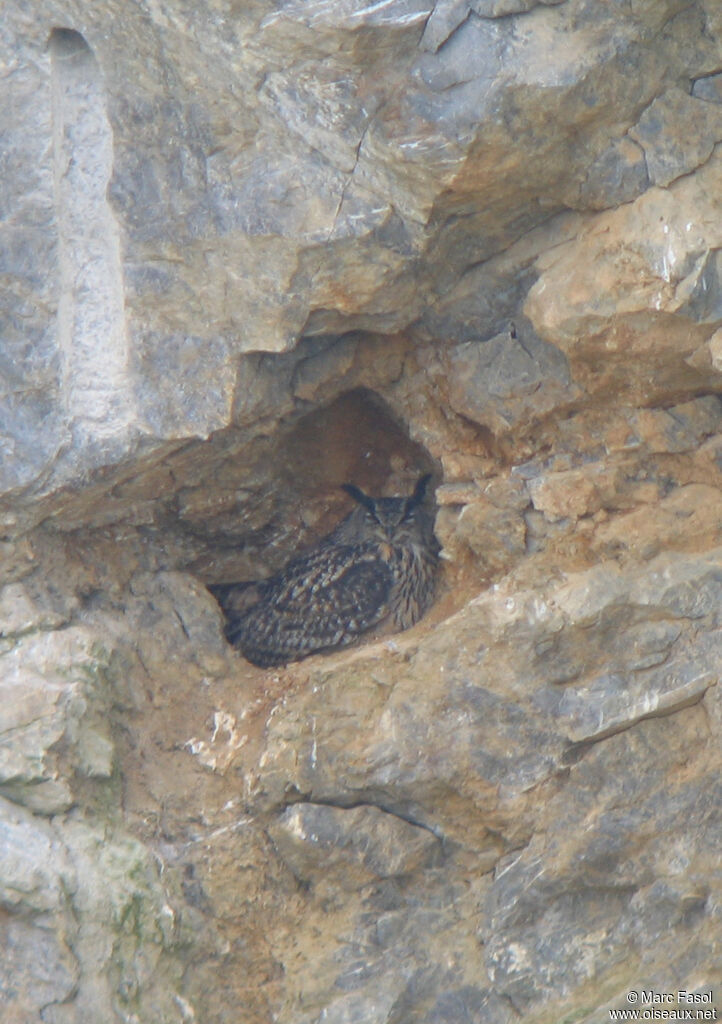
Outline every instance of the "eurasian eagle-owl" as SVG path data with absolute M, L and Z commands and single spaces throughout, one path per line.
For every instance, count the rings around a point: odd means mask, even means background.
M 263 667 L 277 666 L 328 649 L 349 645 L 374 627 L 390 626 L 404 631 L 420 619 L 433 600 L 439 546 L 433 531 L 433 515 L 423 504 L 430 473 L 421 477 L 409 497 L 371 497 L 351 483 L 342 487 L 359 505 L 312 549 L 289 562 L 278 574 L 255 584 L 217 584 L 209 587 L 226 614 L 226 637 L 250 662 Z M 249 587 L 253 596 L 249 607 Z

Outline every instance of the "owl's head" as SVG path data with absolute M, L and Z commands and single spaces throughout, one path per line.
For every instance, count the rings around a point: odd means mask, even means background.
M 369 540 L 398 545 L 406 543 L 428 543 L 433 527 L 431 517 L 423 505 L 427 487 L 432 474 L 425 474 L 418 481 L 412 494 L 407 497 L 376 498 L 368 495 L 354 484 L 344 484 L 343 489 L 358 502 L 360 507 L 349 518 L 348 522 L 356 532 L 355 540 L 359 542 Z

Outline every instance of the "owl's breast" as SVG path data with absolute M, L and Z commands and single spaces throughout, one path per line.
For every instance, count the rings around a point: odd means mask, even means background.
M 395 580 L 389 603 L 392 617 L 398 629 L 408 629 L 421 618 L 433 600 L 435 585 L 435 579 L 438 562 L 433 552 L 413 544 L 394 548 L 392 568 Z

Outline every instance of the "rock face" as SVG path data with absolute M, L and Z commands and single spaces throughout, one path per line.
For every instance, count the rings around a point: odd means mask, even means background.
M 583 0 L 298 0 L 204 3 L 42 0 L 7 4 L 2 23 L 0 247 L 0 693 L 0 996 L 6 1021 L 243 1024 L 600 1024 L 625 1007 L 720 1011 L 722 646 L 722 14 L 717 0 L 643 0 L 627 6 Z M 444 567 L 437 604 L 413 630 L 277 670 L 254 669 L 224 643 L 220 610 L 203 584 L 263 578 L 330 529 L 348 509 L 345 480 L 376 494 L 406 494 L 422 472 L 433 474 Z

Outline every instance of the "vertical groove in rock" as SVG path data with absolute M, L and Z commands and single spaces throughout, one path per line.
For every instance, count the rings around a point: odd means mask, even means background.
M 53 153 L 56 206 L 60 257 L 60 292 L 58 316 L 58 331 L 68 416 L 76 423 L 81 435 L 102 440 L 116 434 L 131 418 L 131 391 L 128 374 L 129 350 L 125 319 L 120 229 L 106 196 L 113 165 L 113 137 L 107 114 L 102 73 L 95 56 L 80 32 L 60 27 L 51 33 Z

